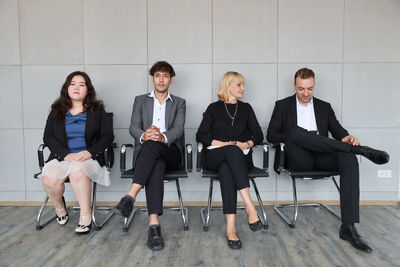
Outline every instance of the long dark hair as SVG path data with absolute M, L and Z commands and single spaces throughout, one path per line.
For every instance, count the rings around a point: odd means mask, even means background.
M 61 120 L 65 118 L 66 113 L 72 106 L 72 102 L 68 94 L 68 88 L 74 76 L 81 76 L 84 78 L 87 88 L 87 94 L 83 102 L 84 111 L 90 110 L 94 115 L 94 108 L 97 107 L 103 108 L 105 106 L 101 100 L 97 100 L 95 90 L 91 81 L 89 77 L 85 72 L 79 71 L 75 71 L 68 75 L 61 89 L 59 98 L 52 103 L 51 109 L 54 114 L 56 119 Z

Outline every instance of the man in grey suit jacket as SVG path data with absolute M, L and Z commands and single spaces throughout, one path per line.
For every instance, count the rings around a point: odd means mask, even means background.
M 170 64 L 164 61 L 159 61 L 150 70 L 150 74 L 154 85 L 154 89 L 151 93 L 137 96 L 134 101 L 133 110 L 131 118 L 130 133 L 135 140 L 135 150 L 133 164 L 135 171 L 132 186 L 114 209 L 115 212 L 125 217 L 129 217 L 132 211 L 136 196 L 141 189 L 145 186 L 147 203 L 149 218 L 149 225 L 147 246 L 153 250 L 161 250 L 164 246 L 158 215 L 162 215 L 163 211 L 162 202 L 163 204 L 164 184 L 163 179 L 167 169 L 178 169 L 181 165 L 183 159 L 184 147 L 184 129 L 186 105 L 184 99 L 169 94 L 168 90 L 171 83 L 173 82 L 175 74 L 174 70 Z

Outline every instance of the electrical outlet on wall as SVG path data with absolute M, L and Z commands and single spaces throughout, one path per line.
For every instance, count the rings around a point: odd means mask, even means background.
M 378 170 L 378 178 L 391 178 L 392 175 L 391 170 Z

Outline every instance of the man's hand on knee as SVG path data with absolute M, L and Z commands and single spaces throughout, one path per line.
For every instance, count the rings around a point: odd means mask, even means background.
M 341 140 L 342 142 L 347 143 L 354 146 L 359 146 L 360 144 L 359 140 L 356 137 L 349 135 L 344 137 Z

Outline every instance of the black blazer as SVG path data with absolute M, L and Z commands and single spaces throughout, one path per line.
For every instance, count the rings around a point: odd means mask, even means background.
M 104 150 L 111 144 L 114 138 L 113 131 L 113 113 L 106 113 L 103 108 L 95 107 L 94 110 L 94 114 L 89 110 L 87 111 L 87 115 L 85 131 L 85 137 L 87 149 L 91 154 L 93 159 L 98 161 L 101 166 L 105 165 L 103 154 Z M 47 161 L 54 159 L 58 159 L 60 161 L 64 160 L 65 156 L 70 153 L 68 149 L 65 125 L 65 119 L 60 120 L 56 120 L 53 112 L 50 112 L 46 122 L 43 140 L 45 145 L 49 148 L 51 153 Z
M 294 95 L 281 100 L 276 101 L 274 109 L 267 132 L 267 140 L 272 143 L 276 144 L 277 143 L 285 142 L 290 131 L 297 126 L 297 118 L 296 95 Z M 315 97 L 313 99 L 316 122 L 319 134 L 327 137 L 329 131 L 335 139 L 339 140 L 350 134 L 340 124 L 336 118 L 335 114 L 330 104 Z

